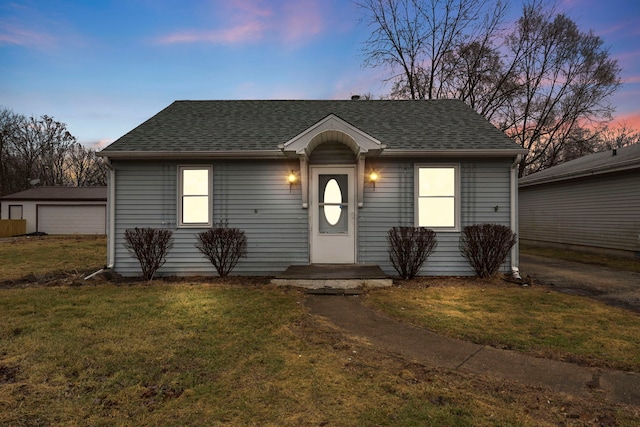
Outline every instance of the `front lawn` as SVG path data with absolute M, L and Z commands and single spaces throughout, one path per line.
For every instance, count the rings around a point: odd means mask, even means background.
M 478 378 L 417 365 L 391 354 L 381 353 L 365 343 L 349 338 L 320 320 L 307 315 L 303 303 L 304 295 L 297 291 L 261 286 L 229 286 L 224 284 L 146 282 L 142 284 L 31 288 L 0 290 L 0 425 L 23 426 L 52 425 L 108 425 L 131 426 L 159 425 L 388 426 L 446 425 L 451 426 L 523 426 L 580 425 L 595 420 L 615 420 L 621 425 L 631 425 L 638 413 L 635 409 L 603 402 L 598 398 L 580 399 L 490 378 Z
M 276 288 L 246 277 L 227 280 L 186 280 L 95 284 L 76 281 L 74 286 L 21 287 L 10 284 L 0 289 L 0 425 L 22 426 L 89 425 L 144 426 L 148 425 L 399 426 L 447 425 L 468 426 L 633 425 L 640 415 L 640 409 L 604 402 L 596 391 L 591 398 L 577 398 L 497 379 L 460 374 L 417 364 L 350 337 L 320 318 L 309 315 L 304 305 L 305 294 L 297 290 Z M 442 333 L 534 354 L 638 371 L 638 316 L 579 297 L 546 292 L 544 288 L 520 288 L 514 285 L 479 284 L 475 279 L 429 279 L 431 286 L 394 288 L 371 291 L 365 301 L 388 313 Z M 103 265 L 107 245 L 103 238 L 43 238 L 0 242 L 0 277 L 7 279 L 57 272 L 91 271 Z
M 558 293 L 541 286 L 525 287 L 503 283 L 498 279 L 486 281 L 472 278 L 433 279 L 424 278 L 404 286 L 376 290 L 369 293 L 367 301 L 370 305 L 391 315 L 443 335 L 500 348 L 506 348 L 535 356 L 580 363 L 584 365 L 614 368 L 640 372 L 640 315 L 587 298 Z

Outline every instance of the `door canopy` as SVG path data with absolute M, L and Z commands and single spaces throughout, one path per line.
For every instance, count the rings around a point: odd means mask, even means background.
M 289 141 L 278 146 L 284 153 L 290 156 L 296 156 L 308 159 L 314 149 L 319 145 L 326 142 L 338 142 L 346 145 L 352 150 L 358 159 L 373 155 L 379 154 L 386 146 L 376 139 L 334 115 L 332 113 L 311 127 L 299 134 Z

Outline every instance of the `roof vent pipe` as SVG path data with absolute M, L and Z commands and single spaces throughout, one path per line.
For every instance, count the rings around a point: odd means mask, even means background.
M 357 95 L 352 95 L 351 98 L 351 100 L 360 100 L 360 95 L 355 94 Z

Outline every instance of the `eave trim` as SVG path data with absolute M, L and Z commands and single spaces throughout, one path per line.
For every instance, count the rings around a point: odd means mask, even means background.
M 174 159 L 178 160 L 195 159 L 282 159 L 287 157 L 281 151 L 277 150 L 241 150 L 219 151 L 122 151 L 104 151 L 97 153 L 98 156 L 118 160 L 169 160 Z
M 419 150 L 414 149 L 410 150 L 398 149 L 387 149 L 380 154 L 381 157 L 510 157 L 527 154 L 529 150 L 520 148 L 521 149 L 465 149 Z
M 640 162 L 635 160 L 630 164 L 619 164 L 614 167 L 605 167 L 590 169 L 585 169 L 577 171 L 569 172 L 551 176 L 528 180 L 523 182 L 521 181 L 518 183 L 520 188 L 544 184 L 559 182 L 588 177 L 627 171 L 640 170 Z

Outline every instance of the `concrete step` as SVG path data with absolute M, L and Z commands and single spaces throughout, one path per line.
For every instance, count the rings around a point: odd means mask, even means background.
M 271 283 L 280 286 L 293 286 L 319 290 L 322 289 L 354 289 L 366 287 L 384 287 L 391 286 L 394 282 L 376 265 L 354 264 L 315 264 L 313 265 L 293 265 L 288 267 L 284 272 L 272 279 Z

